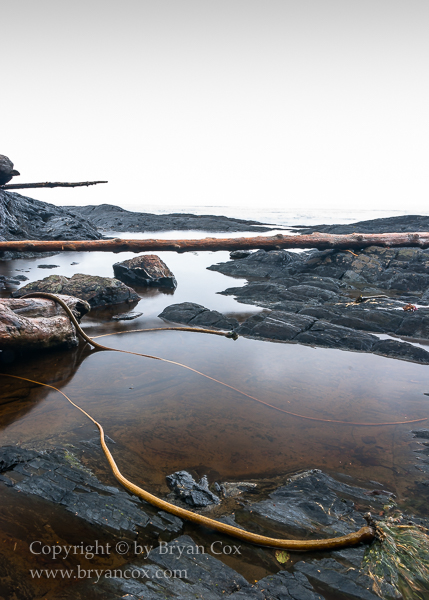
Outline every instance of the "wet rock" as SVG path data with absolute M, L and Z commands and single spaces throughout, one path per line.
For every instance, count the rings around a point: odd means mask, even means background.
M 26 294 L 36 291 L 41 291 L 56 294 L 64 294 L 73 296 L 87 301 L 91 307 L 95 307 L 126 302 L 132 303 L 140 300 L 139 296 L 134 290 L 118 280 L 113 278 L 103 277 L 81 274 L 76 274 L 69 278 L 59 275 L 52 275 L 42 280 L 33 282 L 13 292 L 13 297 L 20 297 Z
M 283 250 L 269 251 L 259 250 L 252 253 L 238 261 L 233 261 L 212 265 L 207 267 L 209 270 L 218 271 L 224 274 L 236 277 L 269 278 L 279 278 L 283 276 L 289 275 L 295 271 L 296 266 L 302 264 L 303 255 L 298 253 L 294 253 Z
M 173 492 L 174 491 L 175 495 L 191 507 L 202 507 L 220 503 L 220 499 L 209 490 L 207 477 L 204 476 L 198 484 L 193 478 L 192 475 L 185 471 L 179 471 L 166 477 L 167 484 Z
M 68 449 L 47 450 L 42 453 L 13 447 L 1 447 L 0 452 L 0 467 L 2 474 L 2 482 L 6 482 L 20 492 L 35 495 L 49 501 L 62 506 L 68 511 L 88 522 L 107 530 L 134 538 L 142 527 L 159 533 L 164 531 L 179 532 L 182 527 L 182 520 L 169 514 L 167 520 L 161 513 L 153 514 L 140 499 L 120 489 L 102 484 L 89 470 L 82 466 L 76 455 Z
M 296 336 L 295 340 L 301 343 L 332 348 L 337 348 L 364 351 L 371 351 L 373 346 L 379 340 L 376 336 L 356 331 L 350 328 L 332 324 L 322 320 L 318 320 L 309 330 L 303 332 Z
M 117 278 L 125 283 L 132 285 L 150 286 L 163 287 L 173 289 L 177 288 L 177 282 L 173 274 L 164 262 L 157 255 L 144 255 L 113 264 L 114 273 Z
M 399 358 L 403 360 L 407 360 L 424 364 L 429 364 L 429 352 L 421 348 L 408 343 L 390 339 L 382 340 L 375 343 L 372 349 L 372 352 L 388 357 Z
M 270 231 L 273 227 L 268 227 L 258 222 L 212 215 L 198 215 L 178 213 L 159 215 L 129 211 L 117 206 L 106 204 L 94 206 L 68 206 L 67 210 L 77 216 L 85 218 L 98 228 L 120 232 L 135 231 L 143 232 L 150 231 L 191 230 L 198 230 L 218 232 L 239 231 Z
M 334 559 L 328 558 L 315 561 L 304 561 L 294 564 L 294 570 L 305 575 L 312 581 L 316 582 L 330 593 L 341 593 L 343 598 L 359 600 L 379 600 L 380 597 L 372 591 L 372 582 L 371 578 L 354 569 L 350 569 Z
M 42 298 L 14 298 L 10 299 L 0 299 L 0 349 L 5 350 L 11 350 L 16 351 L 77 346 L 78 342 L 74 326 L 61 306 L 53 301 Z M 91 309 L 89 304 L 78 298 L 61 295 L 61 299 L 65 301 L 78 320 Z
M 361 513 L 355 510 L 353 501 L 357 499 L 368 501 L 367 490 L 339 482 L 318 470 L 311 470 L 290 478 L 289 483 L 279 488 L 270 494 L 269 499 L 253 504 L 247 510 L 251 510 L 253 514 L 263 518 L 270 528 L 274 528 L 280 524 L 294 535 L 301 536 L 311 533 L 323 537 L 333 537 L 347 534 L 360 528 L 366 524 Z M 380 499 L 375 500 L 380 507 Z
M 248 319 L 235 330 L 240 335 L 245 335 L 249 337 L 259 337 L 280 340 L 292 340 L 300 333 L 310 328 L 317 321 L 313 317 L 280 311 L 273 311 L 267 314 L 254 315 Z
M 112 577 L 113 569 L 102 577 L 96 585 L 94 579 L 74 585 L 73 589 L 61 596 L 65 600 L 80 600 L 88 597 L 88 593 L 99 592 L 97 596 L 104 599 L 129 598 L 135 600 L 142 598 L 149 600 L 164 600 L 168 598 L 180 600 L 194 600 L 198 598 L 206 600 L 219 600 L 225 598 L 232 600 L 268 600 L 266 596 L 255 586 L 248 583 L 244 577 L 222 562 L 205 551 L 202 546 L 197 546 L 189 536 L 180 536 L 179 538 L 152 550 L 144 562 L 138 559 L 121 567 L 122 573 L 134 573 L 133 577 Z M 287 596 L 270 596 L 269 600 L 285 600 Z
M 112 316 L 112 320 L 118 321 L 129 320 L 133 320 L 143 315 L 143 314 L 144 313 L 131 311 L 127 313 L 123 313 L 116 315 Z
M 193 326 L 224 329 L 228 330 L 233 329 L 238 325 L 238 321 L 232 317 L 227 317 L 216 311 L 210 310 L 201 305 L 188 302 L 174 304 L 164 309 L 158 316 L 163 319 L 169 321 L 186 324 Z
M 281 571 L 275 575 L 268 576 L 258 582 L 257 587 L 263 595 L 264 600 L 278 599 L 281 600 L 324 600 L 324 597 L 317 593 L 305 575 L 299 572 L 293 573 L 286 571 Z

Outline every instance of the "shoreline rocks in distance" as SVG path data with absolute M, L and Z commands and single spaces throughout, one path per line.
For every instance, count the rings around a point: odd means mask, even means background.
M 159 215 L 148 213 L 129 211 L 118 206 L 107 204 L 92 206 L 69 206 L 63 208 L 77 216 L 82 217 L 99 229 L 123 232 L 152 232 L 174 230 L 199 230 L 213 232 L 232 232 L 243 231 L 268 232 L 274 228 L 255 221 L 238 219 L 214 215 L 199 215 L 180 213 L 175 213 Z

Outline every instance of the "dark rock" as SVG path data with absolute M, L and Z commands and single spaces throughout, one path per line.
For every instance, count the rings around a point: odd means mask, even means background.
M 274 530 L 279 524 L 294 535 L 299 536 L 311 534 L 317 537 L 333 537 L 347 534 L 364 526 L 365 522 L 361 513 L 355 510 L 353 500 L 369 501 L 367 490 L 339 482 L 318 470 L 311 470 L 292 477 L 286 485 L 279 488 L 270 494 L 269 499 L 253 504 L 245 510 L 251 510 L 253 515 L 257 515 L 263 519 L 267 526 Z M 376 502 L 379 507 L 386 499 L 386 495 L 376 499 L 371 498 L 371 502 Z
M 0 185 L 4 185 L 8 183 L 15 176 L 19 176 L 20 174 L 18 171 L 13 169 L 14 165 L 10 159 L 4 155 L 0 155 Z
M 415 438 L 418 438 L 429 439 L 429 429 L 422 429 L 418 430 L 413 430 L 412 433 L 413 433 Z
M 207 477 L 204 476 L 198 484 L 187 471 L 178 471 L 166 477 L 167 483 L 171 490 L 173 490 L 176 496 L 192 507 L 202 507 L 220 503 L 220 499 L 209 490 Z
M 41 264 L 43 265 L 38 265 L 38 268 L 47 269 L 59 268 L 59 265 L 49 264 Z
M 263 250 L 255 251 L 246 257 L 238 261 L 233 261 L 212 265 L 206 268 L 210 270 L 218 271 L 224 274 L 236 277 L 267 278 L 279 278 L 291 274 L 291 269 L 295 273 L 295 267 L 302 263 L 304 253 L 295 253 L 284 250 L 267 251 Z
M 198 304 L 187 302 L 167 306 L 158 316 L 165 320 L 174 322 L 187 324 L 191 326 L 206 327 L 211 327 L 230 330 L 238 326 L 238 321 L 233 318 L 227 317 L 216 311 L 212 311 Z
M 235 251 L 231 251 L 230 254 L 230 258 L 233 259 L 241 259 L 249 256 L 254 252 L 251 250 L 237 250 Z
M 98 228 L 120 232 L 133 231 L 141 231 L 198 230 L 218 232 L 239 231 L 270 231 L 273 227 L 268 227 L 258 222 L 212 215 L 197 215 L 177 213 L 158 215 L 128 211 L 115 205 L 103 204 L 95 206 L 67 206 L 68 211 L 89 221 Z
M 359 600 L 379 600 L 380 597 L 371 591 L 373 582 L 371 578 L 354 569 L 350 569 L 334 559 L 330 558 L 326 558 L 321 560 L 307 561 L 302 561 L 295 564 L 294 569 L 300 573 L 305 574 L 311 581 L 316 582 L 330 593 L 341 593 L 343 598 Z
M 179 538 L 152 550 L 144 562 L 137 557 L 133 562 L 121 566 L 122 573 L 134 573 L 132 578 L 125 576 L 112 576 L 113 568 L 102 576 L 96 586 L 95 580 L 83 581 L 61 596 L 63 600 L 80 600 L 86 598 L 96 590 L 97 596 L 106 600 L 123 598 L 153 600 L 164 600 L 168 598 L 180 600 L 193 600 L 197 598 L 207 600 L 219 600 L 225 598 L 232 600 L 268 600 L 268 596 L 264 595 L 257 587 L 249 584 L 244 577 L 222 562 L 205 551 L 202 546 L 197 546 L 189 536 L 180 536 Z M 269 596 L 270 600 L 284 600 L 287 596 Z M 315 595 L 314 600 L 320 600 Z
M 113 264 L 114 275 L 120 280 L 128 284 L 135 285 L 163 287 L 173 289 L 177 288 L 177 282 L 173 274 L 164 262 L 157 255 L 144 255 Z
M 143 314 L 144 313 L 131 311 L 127 313 L 123 313 L 116 315 L 112 316 L 112 320 L 120 321 L 125 320 L 125 321 L 129 320 L 133 320 L 143 315 Z
M 157 533 L 164 531 L 177 532 L 182 529 L 182 520 L 169 514 L 167 519 L 160 513 L 145 512 L 147 505 L 137 498 L 120 489 L 102 484 L 89 470 L 82 466 L 77 457 L 68 449 L 47 450 L 42 453 L 8 446 L 0 448 L 0 467 L 4 477 L 17 491 L 38 496 L 56 504 L 60 504 L 68 511 L 89 522 L 106 530 L 135 537 L 139 529 L 149 527 Z
M 101 239 L 102 236 L 93 225 L 83 218 L 70 212 L 67 207 L 62 208 L 8 191 L 0 190 L 0 240 L 6 241 L 13 240 L 74 240 Z M 16 257 L 33 256 L 42 257 L 40 253 L 27 253 L 5 252 L 0 255 L 2 259 Z M 45 257 L 54 253 L 45 253 Z
M 253 315 L 235 330 L 240 335 L 245 335 L 251 337 L 260 337 L 279 340 L 292 340 L 300 333 L 307 330 L 315 323 L 316 319 L 308 316 L 280 311 L 273 311 L 268 314 Z
M 298 229 L 300 234 L 310 234 L 314 232 L 338 234 L 363 233 L 390 233 L 429 231 L 429 217 L 416 215 L 404 215 L 395 217 L 373 219 L 349 224 L 318 225 L 309 227 L 305 226 L 294 227 L 294 229 Z
M 425 339 L 429 339 L 429 310 L 420 308 L 419 310 L 413 313 L 404 311 L 402 315 L 401 313 L 402 318 L 400 326 L 394 330 L 396 334 L 401 336 Z
M 407 360 L 424 364 L 429 364 L 429 352 L 421 348 L 408 343 L 390 339 L 386 339 L 378 341 L 374 344 L 372 350 L 375 354 L 379 354 L 388 357 L 399 358 L 403 360 Z
M 319 320 L 308 330 L 296 336 L 295 340 L 301 343 L 332 348 L 338 348 L 363 351 L 371 351 L 373 346 L 379 339 L 375 336 L 356 331 L 347 327 L 332 324 L 325 321 Z
M 54 294 L 65 294 L 86 300 L 93 307 L 122 303 L 127 302 L 131 303 L 140 300 L 139 296 L 133 289 L 116 279 L 112 278 L 80 274 L 76 274 L 69 278 L 59 275 L 52 275 L 42 280 L 33 282 L 13 292 L 13 297 L 20 297 L 26 294 L 37 291 L 46 292 Z
M 324 600 L 324 597 L 316 593 L 309 581 L 301 572 L 291 573 L 287 571 L 281 571 L 275 575 L 268 576 L 258 582 L 257 587 L 263 595 L 264 600 L 278 599 L 279 600 Z

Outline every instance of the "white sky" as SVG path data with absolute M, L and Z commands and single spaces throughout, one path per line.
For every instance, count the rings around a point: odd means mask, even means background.
M 2 71 L 0 152 L 10 157 L 22 176 L 14 181 L 80 181 L 106 178 L 110 184 L 81 190 L 36 190 L 27 194 L 57 204 L 96 204 L 105 202 L 123 205 L 219 205 L 316 208 L 400 209 L 427 212 L 429 148 L 429 2 L 425 0 L 119 0 L 15 0 L 2 3 L 0 44 Z

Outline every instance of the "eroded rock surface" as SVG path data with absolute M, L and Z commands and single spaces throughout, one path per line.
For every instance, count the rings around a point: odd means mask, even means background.
M 68 316 L 60 305 L 51 300 L 42 298 L 13 298 L 9 299 L 3 298 L 0 302 L 0 348 L 10 350 L 29 350 L 59 347 L 69 347 L 79 345 L 75 329 Z M 60 295 L 71 309 L 78 320 L 91 309 L 87 302 L 75 297 Z
M 95 307 L 114 304 L 118 304 L 126 302 L 131 303 L 141 300 L 139 296 L 134 290 L 115 278 L 102 277 L 82 274 L 75 274 L 70 278 L 59 275 L 52 275 L 46 278 L 31 283 L 13 292 L 13 297 L 20 297 L 24 295 L 35 291 L 56 294 L 65 294 L 74 296 L 87 301 L 91 307 Z

